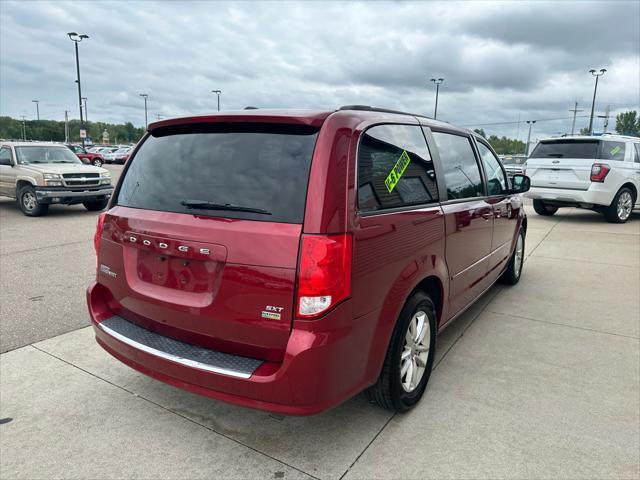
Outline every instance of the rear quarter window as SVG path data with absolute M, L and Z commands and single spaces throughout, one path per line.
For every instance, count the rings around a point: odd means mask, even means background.
M 624 161 L 625 157 L 625 142 L 607 141 L 603 141 L 602 144 L 600 159 L 605 160 L 611 160 Z
M 302 223 L 303 219 L 310 166 L 318 129 L 302 126 L 245 124 L 213 124 L 159 129 L 147 137 L 130 162 L 121 184 L 114 204 L 134 208 L 209 216 L 287 223 Z M 266 213 L 239 210 L 234 207 L 265 211 Z M 215 205 L 201 206 L 206 203 Z
M 358 150 L 358 209 L 364 213 L 387 209 L 427 204 L 438 201 L 437 183 L 433 163 L 421 128 L 416 125 L 396 125 L 390 124 L 371 127 L 362 134 Z

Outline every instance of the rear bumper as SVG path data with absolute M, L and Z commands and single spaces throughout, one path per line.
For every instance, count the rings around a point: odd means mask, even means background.
M 97 341 L 106 351 L 124 363 L 144 374 L 166 383 L 191 392 L 238 405 L 289 415 L 312 415 L 336 406 L 368 386 L 374 380 L 366 378 L 368 355 L 372 335 L 375 330 L 375 313 L 352 320 L 350 302 L 344 302 L 322 319 L 314 321 L 296 321 L 293 326 L 282 362 L 260 361 L 258 366 L 248 378 L 206 370 L 136 346 L 101 327 L 100 323 L 114 316 L 107 305 L 108 290 L 100 284 L 94 283 L 87 291 L 88 306 Z
M 591 206 L 596 205 L 603 206 L 607 206 L 611 204 L 615 191 L 613 192 L 608 188 L 604 188 L 604 184 L 600 183 L 592 183 L 588 190 L 575 190 L 567 189 L 538 187 L 532 186 L 530 190 L 524 196 L 528 198 L 542 200 L 561 205 L 563 204 L 570 205 Z

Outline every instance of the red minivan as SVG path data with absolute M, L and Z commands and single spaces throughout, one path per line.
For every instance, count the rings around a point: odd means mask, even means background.
M 527 221 L 519 194 L 529 189 L 529 178 L 517 174 L 511 184 L 501 163 L 486 140 L 465 129 L 416 115 L 362 106 L 347 106 L 335 111 L 252 110 L 165 120 L 153 123 L 127 163 L 107 210 L 99 219 L 96 235 L 97 277 L 86 296 L 98 343 L 116 358 L 144 374 L 186 390 L 231 403 L 285 414 L 310 415 L 331 408 L 367 388 L 371 399 L 383 407 L 402 412 L 414 406 L 423 395 L 433 364 L 437 334 L 499 279 L 508 284 L 517 284 L 521 273 Z

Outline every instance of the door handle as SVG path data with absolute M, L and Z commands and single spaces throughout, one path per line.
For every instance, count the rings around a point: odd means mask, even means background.
M 486 220 L 488 220 L 492 215 L 492 213 L 490 212 L 485 212 L 480 215 Z

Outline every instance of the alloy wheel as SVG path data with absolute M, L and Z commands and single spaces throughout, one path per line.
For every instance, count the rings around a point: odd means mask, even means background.
M 521 273 L 523 261 L 524 253 L 524 248 L 523 235 L 519 233 L 518 237 L 515 251 L 514 266 L 514 272 L 517 278 Z
M 415 390 L 423 377 L 429 356 L 431 336 L 429 319 L 426 312 L 422 311 L 418 311 L 413 316 L 409 324 L 406 334 L 402 353 L 400 359 L 400 378 L 403 389 L 407 392 L 411 392 Z
M 633 207 L 633 199 L 631 195 L 628 191 L 623 191 L 620 195 L 618 199 L 617 208 L 617 214 L 619 219 L 623 221 L 627 219 L 630 215 Z
M 30 212 L 35 209 L 37 205 L 37 201 L 34 194 L 32 192 L 28 191 L 23 194 L 22 199 L 22 203 L 25 209 Z

